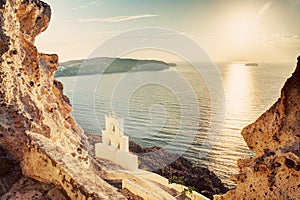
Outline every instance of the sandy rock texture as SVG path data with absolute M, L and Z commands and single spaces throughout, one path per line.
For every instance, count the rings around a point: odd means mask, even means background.
M 0 0 L 0 146 L 6 151 L 8 156 L 20 164 L 23 175 L 48 184 L 52 184 L 60 188 L 72 199 L 125 199 L 122 195 L 95 174 L 91 166 L 90 158 L 86 149 L 87 139 L 82 130 L 76 123 L 71 114 L 72 109 L 67 98 L 63 93 L 63 85 L 53 78 L 54 74 L 58 67 L 58 56 L 39 53 L 34 45 L 35 37 L 48 27 L 51 15 L 51 9 L 47 4 L 38 0 Z
M 70 200 L 63 190 L 58 189 L 55 185 L 51 184 L 42 183 L 33 179 L 23 177 L 11 188 L 9 192 L 4 195 L 3 195 L 1 199 L 20 200 L 28 199 L 43 200 L 47 199 L 48 200 L 57 200 L 55 199 L 64 200 Z
M 222 196 L 215 197 L 216 200 L 224 200 L 243 199 L 252 200 L 256 199 L 285 200 L 300 199 L 300 57 L 298 57 L 298 62 L 297 67 L 291 78 L 287 80 L 281 92 L 281 96 L 278 101 L 255 122 L 244 129 L 242 134 L 250 149 L 256 153 L 256 157 L 237 161 L 240 169 L 240 173 L 232 178 L 237 182 L 237 188 Z

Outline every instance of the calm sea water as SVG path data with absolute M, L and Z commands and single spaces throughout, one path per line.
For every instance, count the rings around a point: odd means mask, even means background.
M 242 64 L 234 63 L 232 64 L 218 64 L 219 75 L 209 71 L 204 75 L 196 71 L 190 66 L 183 64 L 171 69 L 157 72 L 140 72 L 98 75 L 75 77 L 63 77 L 57 78 L 65 84 L 65 92 L 71 99 L 74 110 L 74 115 L 77 121 L 87 132 L 101 134 L 101 129 L 105 129 L 104 124 L 105 115 L 113 111 L 117 114 L 124 117 L 125 133 L 134 141 L 146 147 L 157 146 L 162 146 L 174 152 L 180 153 L 200 165 L 205 166 L 212 170 L 230 187 L 234 184 L 229 180 L 230 176 L 238 172 L 236 165 L 238 159 L 255 155 L 247 147 L 240 133 L 242 128 L 253 122 L 278 99 L 283 84 L 293 71 L 295 66 L 291 64 L 262 64 L 258 67 L 247 67 Z M 220 90 L 219 94 L 212 97 L 211 90 L 214 86 Z M 219 109 L 213 109 L 214 102 L 218 102 Z M 220 77 L 223 89 L 216 83 Z M 221 131 L 213 128 L 222 125 Z M 225 99 L 222 98 L 222 89 L 225 93 Z M 206 70 L 205 63 L 202 70 Z

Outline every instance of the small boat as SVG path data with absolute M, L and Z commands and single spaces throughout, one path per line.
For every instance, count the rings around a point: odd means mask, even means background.
M 246 63 L 245 66 L 256 66 L 256 67 L 260 65 L 257 63 Z

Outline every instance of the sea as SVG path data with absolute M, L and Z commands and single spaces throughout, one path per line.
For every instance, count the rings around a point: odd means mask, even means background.
M 280 95 L 281 90 L 287 78 L 290 77 L 295 68 L 295 64 L 287 63 L 261 63 L 257 66 L 247 66 L 241 62 L 218 64 L 199 63 L 195 66 L 187 63 L 177 63 L 176 67 L 160 71 L 139 71 L 123 73 L 101 74 L 84 76 L 58 77 L 57 79 L 64 84 L 64 92 L 70 98 L 73 108 L 73 114 L 78 124 L 87 132 L 100 135 L 105 128 L 105 116 L 111 114 L 124 119 L 124 133 L 133 141 L 145 147 L 159 146 L 192 160 L 195 164 L 209 168 L 230 188 L 236 185 L 230 180 L 231 176 L 238 173 L 237 160 L 248 157 L 255 156 L 255 153 L 250 151 L 240 134 L 242 129 L 253 122 L 276 102 Z

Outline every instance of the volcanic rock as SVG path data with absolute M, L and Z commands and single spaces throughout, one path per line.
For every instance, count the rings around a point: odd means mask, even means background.
M 72 109 L 67 98 L 63 93 L 63 85 L 53 78 L 54 74 L 58 67 L 58 56 L 39 53 L 34 45 L 35 37 L 46 29 L 50 23 L 51 11 L 49 5 L 38 0 L 0 0 L 0 116 L 0 145 L 7 153 L 12 161 L 2 158 L 1 165 L 5 166 L 13 162 L 19 163 L 23 175 L 48 184 L 52 184 L 60 188 L 72 199 L 126 199 L 117 190 L 98 177 L 91 166 L 91 159 L 87 151 L 87 139 L 82 130 L 76 123 L 71 114 Z
M 139 168 L 149 171 L 152 171 L 168 179 L 174 177 L 183 177 L 186 186 L 190 186 L 194 187 L 196 191 L 205 196 L 212 199 L 214 194 L 225 194 L 228 190 L 217 176 L 211 171 L 205 167 L 198 166 L 194 165 L 191 161 L 179 155 L 165 150 L 160 147 L 144 148 L 134 142 L 130 142 L 130 150 L 138 155 L 139 163 L 140 163 Z
M 238 166 L 240 170 L 239 174 L 233 177 L 237 184 L 237 188 L 222 196 L 215 197 L 216 200 L 251 199 L 270 199 L 274 200 L 293 199 L 300 199 L 300 110 L 300 57 L 298 57 L 298 62 L 297 67 L 291 78 L 288 79 L 281 92 L 281 96 L 275 104 L 267 111 L 254 123 L 243 129 L 242 134 L 250 149 L 256 153 L 256 157 L 240 160 L 238 162 Z

